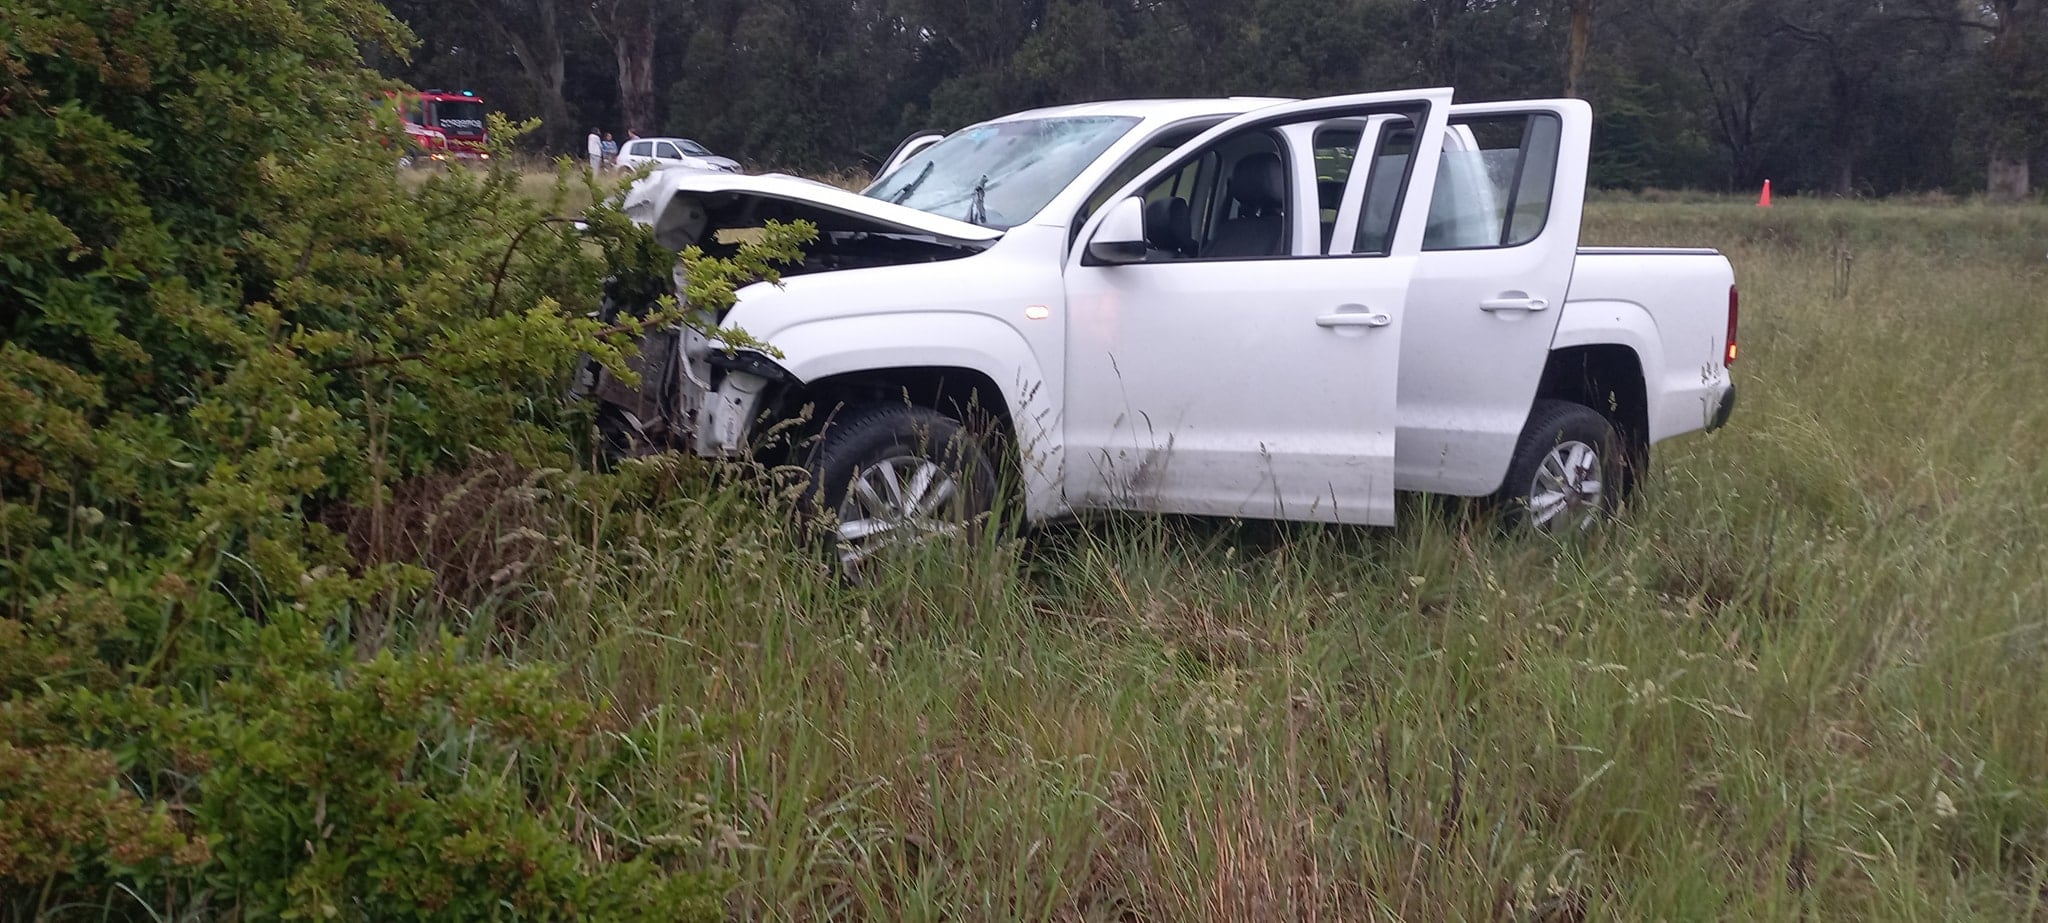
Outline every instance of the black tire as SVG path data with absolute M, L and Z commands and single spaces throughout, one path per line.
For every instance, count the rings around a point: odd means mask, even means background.
M 1623 442 L 1608 419 L 1589 407 L 1572 402 L 1544 399 L 1536 402 L 1517 444 L 1504 482 L 1493 500 L 1501 524 L 1510 531 L 1564 534 L 1589 530 L 1615 513 L 1625 491 L 1629 464 Z
M 832 550 L 846 576 L 856 580 L 867 565 L 892 551 L 952 533 L 972 540 L 986 531 L 999 493 L 996 467 L 980 440 L 963 422 L 929 408 L 897 403 L 878 403 L 844 408 L 824 426 L 807 466 L 812 480 L 810 505 L 835 531 L 831 537 Z M 879 531 L 856 536 L 860 522 Z M 928 474 L 922 493 L 916 498 L 919 477 Z M 902 505 L 890 509 L 890 501 L 908 498 Z M 899 493 L 890 497 L 888 485 L 894 482 Z M 856 486 L 857 479 L 864 481 L 865 492 Z

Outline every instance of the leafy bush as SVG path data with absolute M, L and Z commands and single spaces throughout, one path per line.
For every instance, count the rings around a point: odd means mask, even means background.
M 604 812 L 581 803 L 620 762 L 604 711 L 556 683 L 547 668 L 478 660 L 445 637 L 411 653 L 358 649 L 349 626 L 417 599 L 430 576 L 400 559 L 361 563 L 323 522 L 334 509 L 366 511 L 371 531 L 403 528 L 385 515 L 395 486 L 496 458 L 512 465 L 570 465 L 586 452 L 587 410 L 563 397 L 572 366 L 586 353 L 618 367 L 635 334 L 594 320 L 602 279 L 667 280 L 671 258 L 611 206 L 590 208 L 580 231 L 558 215 L 573 195 L 603 202 L 610 191 L 564 166 L 550 196 L 526 196 L 509 170 L 454 171 L 415 183 L 398 179 L 384 82 L 361 67 L 358 42 L 403 50 L 411 37 L 375 0 L 18 0 L 0 10 L 0 639 L 0 918 L 133 915 L 198 918 L 339 917 L 672 919 L 710 910 L 716 889 L 650 845 L 606 833 Z M 789 236 L 773 236 L 746 256 L 755 266 L 787 253 Z M 731 265 L 706 264 L 696 289 L 731 285 Z M 529 127 L 493 122 L 501 143 Z
M 354 661 L 301 618 L 250 632 L 249 665 L 212 684 L 135 685 L 103 693 L 75 690 L 11 710 L 0 767 L 12 769 L 0 790 L 9 809 L 0 829 L 0 875 L 41 898 L 9 908 L 21 917 L 64 909 L 172 913 L 188 918 L 493 919 L 507 917 L 664 921 L 715 916 L 714 878 L 674 871 L 659 841 L 635 843 L 610 833 L 602 811 L 582 800 L 602 790 L 624 755 L 591 706 L 564 695 L 553 670 L 465 660 L 449 651 Z M 616 854 L 600 862 L 587 845 L 599 841 Z M 90 899 L 103 882 L 116 889 Z

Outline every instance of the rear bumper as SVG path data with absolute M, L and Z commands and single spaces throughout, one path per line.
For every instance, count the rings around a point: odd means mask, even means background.
M 1720 428 L 1728 422 L 1736 402 L 1736 388 L 1731 384 L 1721 393 L 1718 405 L 1705 429 L 1710 432 Z

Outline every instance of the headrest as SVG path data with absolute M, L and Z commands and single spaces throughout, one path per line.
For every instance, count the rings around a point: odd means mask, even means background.
M 1236 164 L 1229 185 L 1230 195 L 1248 210 L 1261 211 L 1277 208 L 1284 202 L 1286 175 L 1278 153 L 1267 151 L 1246 156 Z
M 1149 203 L 1146 208 L 1144 224 L 1146 242 L 1154 248 L 1177 252 L 1185 251 L 1190 237 L 1189 203 L 1184 197 L 1170 196 Z
M 1332 180 L 1318 180 L 1318 186 L 1319 208 L 1323 210 L 1335 210 L 1339 208 L 1345 186 L 1344 182 Z

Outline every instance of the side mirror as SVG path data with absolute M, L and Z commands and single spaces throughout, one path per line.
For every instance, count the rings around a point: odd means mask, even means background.
M 1147 252 L 1144 228 L 1145 201 L 1139 196 L 1131 196 L 1118 202 L 1109 209 L 1086 248 L 1083 265 L 1116 265 L 1143 262 Z

